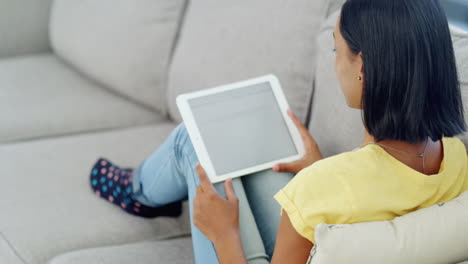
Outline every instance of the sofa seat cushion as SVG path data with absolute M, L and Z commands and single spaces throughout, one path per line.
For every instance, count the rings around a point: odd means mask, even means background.
M 157 241 L 147 241 L 138 243 L 123 245 L 90 249 L 81 250 L 64 254 L 51 260 L 48 264 L 126 264 L 130 263 L 145 264 L 153 264 L 157 263 L 172 264 L 190 264 L 194 263 L 193 251 L 190 236 L 181 238 Z
M 153 112 L 110 92 L 85 78 L 70 68 L 57 57 L 51 54 L 39 55 L 0 60 L 0 119 L 2 123 L 0 131 L 0 143 L 5 142 L 51 136 L 61 135 L 120 127 L 125 127 L 158 122 L 164 120 L 162 116 Z
M 90 134 L 86 134 L 5 145 L 0 145 L 0 181 L 0 250 L 8 245 L 27 264 L 42 264 L 54 256 L 79 249 L 107 246 L 184 235 L 190 233 L 187 202 L 184 202 L 183 215 L 177 218 L 161 217 L 149 220 L 127 214 L 117 206 L 96 196 L 91 190 L 89 182 L 89 175 L 91 167 L 100 156 L 108 158 L 115 163 L 125 167 L 135 167 L 156 149 L 167 137 L 176 125 L 172 123 L 161 123 L 161 124 Z M 0 254 L 0 263 L 8 263 L 9 255 Z
M 195 0 L 190 2 L 169 73 L 169 109 L 171 117 L 178 122 L 181 118 L 175 100 L 177 95 L 251 78 L 271 73 L 276 75 L 280 81 L 286 97 L 291 108 L 303 122 L 307 113 L 313 86 L 313 70 L 315 66 L 316 38 L 327 0 L 302 0 L 290 1 L 276 0 L 238 1 L 227 3 L 223 1 L 211 0 Z

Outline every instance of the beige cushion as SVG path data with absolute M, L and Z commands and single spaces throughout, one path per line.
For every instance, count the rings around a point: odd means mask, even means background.
M 229 2 L 214 0 L 195 0 L 190 2 L 179 41 L 170 70 L 169 91 L 168 101 L 171 117 L 177 121 L 181 120 L 175 101 L 177 95 L 184 93 L 251 78 L 270 73 L 276 74 L 281 83 L 290 106 L 300 119 L 304 120 L 306 115 L 313 84 L 316 48 L 315 40 L 321 19 L 324 14 L 325 0 L 297 0 L 293 1 L 275 0 L 240 1 Z
M 165 98 L 167 68 L 184 5 L 185 0 L 95 0 L 55 0 L 52 9 L 50 28 L 51 43 L 55 52 L 86 75 L 116 91 L 138 101 L 161 111 L 165 110 Z
M 183 215 L 178 218 L 159 217 L 150 220 L 130 215 L 114 205 L 94 195 L 89 185 L 89 175 L 91 167 L 99 156 L 108 157 L 117 164 L 126 167 L 135 167 L 162 143 L 176 125 L 171 122 L 157 125 L 90 134 L 86 134 L 7 145 L 0 145 L 0 181 L 0 256 L 0 264 L 14 263 L 15 255 L 22 259 L 20 263 L 43 264 L 53 257 L 65 253 L 86 248 L 103 247 L 189 234 L 190 230 L 188 214 L 188 204 L 184 202 Z
M 161 115 L 157 114 L 153 111 L 140 106 L 108 91 L 71 69 L 56 56 L 51 54 L 40 55 L 0 60 L 0 118 L 1 122 L 0 137 L 0 143 L 79 133 L 106 129 L 139 125 L 158 122 L 166 119 Z
M 358 264 L 367 263 L 392 264 L 396 263 L 407 264 L 422 263 L 426 264 L 457 263 L 468 259 L 468 190 L 458 197 L 451 201 L 438 204 L 406 214 L 389 221 L 380 221 L 349 224 L 332 225 L 328 224 L 319 224 L 316 229 L 315 236 L 317 247 L 311 263 L 316 264 L 341 263 Z

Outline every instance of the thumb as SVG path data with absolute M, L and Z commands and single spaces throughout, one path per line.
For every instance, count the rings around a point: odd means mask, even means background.
M 237 200 L 237 197 L 234 190 L 232 182 L 232 179 L 227 179 L 225 182 L 225 192 L 228 200 Z
M 278 172 L 291 172 L 295 173 L 297 170 L 297 162 L 291 162 L 287 163 L 280 163 L 275 165 L 272 169 L 273 171 Z

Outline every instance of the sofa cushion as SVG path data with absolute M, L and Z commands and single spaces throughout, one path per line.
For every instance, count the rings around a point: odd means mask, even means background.
M 48 31 L 49 13 L 52 0 L 31 1 L 27 0 L 22 0 L 8 1 L 2 0 L 0 3 L 0 34 L 2 41 L 0 47 L 0 57 L 8 57 L 42 52 L 46 52 L 50 50 L 49 44 Z
M 49 136 L 62 135 L 66 134 L 145 124 L 161 121 L 163 117 L 104 89 L 75 72 L 54 55 L 47 54 L 27 57 L 21 57 L 0 60 L 0 103 L 1 107 L 0 118 L 2 123 L 0 131 L 0 143 Z
M 52 9 L 50 28 L 50 35 L 52 48 L 56 53 L 83 73 L 109 88 L 156 109 L 164 111 L 166 107 L 165 96 L 168 65 L 178 28 L 182 12 L 184 10 L 185 0 L 107 0 L 95 1 L 55 0 Z
M 126 264 L 130 263 L 145 264 L 163 263 L 166 264 L 189 264 L 194 263 L 193 251 L 190 237 L 158 241 L 149 241 L 131 244 L 115 246 L 81 250 L 65 254 L 54 258 L 47 264 Z
M 316 76 L 315 87 L 312 104 L 311 117 L 309 128 L 310 134 L 315 138 L 318 143 L 322 153 L 326 157 L 334 155 L 342 152 L 351 150 L 360 145 L 364 131 L 364 127 L 361 120 L 361 111 L 349 108 L 342 92 L 335 74 L 334 67 L 335 54 L 333 52 L 334 44 L 332 35 L 339 15 L 339 10 L 330 16 L 323 24 L 318 37 L 317 56 L 317 61 L 321 66 L 316 68 Z
M 341 9 L 342 6 L 346 0 L 328 0 L 328 5 L 326 15 L 327 18 L 332 14 L 336 12 Z
M 316 77 L 314 93 L 312 101 L 311 118 L 309 129 L 311 135 L 315 138 L 319 145 L 323 155 L 326 157 L 351 150 L 357 147 L 362 143 L 364 132 L 364 127 L 361 115 L 361 110 L 349 108 L 339 85 L 334 69 L 335 54 L 332 51 L 334 44 L 332 33 L 336 24 L 340 11 L 340 9 L 331 15 L 323 24 L 318 36 L 317 61 L 321 65 L 316 70 Z M 456 31 L 452 28 L 452 35 L 461 83 L 462 95 L 464 100 L 465 112 L 465 117 L 468 122 L 468 34 Z M 468 133 L 459 136 L 468 147 Z
M 388 264 L 395 263 L 404 264 L 423 263 L 427 264 L 450 263 L 455 263 L 468 260 L 468 220 L 468 190 L 452 201 L 438 204 L 406 214 L 389 221 L 378 221 L 361 223 L 333 225 L 327 224 L 319 224 L 316 229 L 315 236 L 317 247 L 312 260 L 312 264 L 345 263 L 373 263 Z
M 315 39 L 325 6 L 325 0 L 310 1 L 306 0 L 287 1 L 277 0 L 241 1 L 229 2 L 213 0 L 195 0 L 190 2 L 187 12 L 177 48 L 170 68 L 169 81 L 169 108 L 171 117 L 177 121 L 181 120 L 176 104 L 175 98 L 180 94 L 247 79 L 270 73 L 277 75 L 281 83 L 290 106 L 300 119 L 304 120 L 306 115 L 313 84 L 313 77 L 316 50 Z
M 460 86 L 462 94 L 462 98 L 464 103 L 465 116 L 465 120 L 468 124 L 468 31 L 463 31 L 454 27 L 451 27 L 452 38 L 454 46 L 460 83 Z M 464 133 L 463 135 L 460 135 L 460 138 L 464 143 L 468 148 L 468 133 Z
M 5 239 L 3 234 L 0 231 L 0 257 L 1 263 L 16 264 L 24 264 L 24 261 L 16 254 L 14 249 L 10 243 Z
M 184 202 L 183 215 L 178 218 L 161 217 L 150 220 L 130 215 L 118 207 L 96 196 L 91 190 L 89 182 L 90 169 L 98 157 L 103 156 L 124 167 L 135 167 L 157 148 L 167 137 L 175 126 L 172 122 L 162 124 L 104 132 L 5 145 L 0 145 L 0 177 L 2 184 L 0 184 L 0 248 L 5 247 L 2 238 L 26 264 L 42 264 L 53 257 L 67 252 L 88 248 L 117 245 L 153 239 L 184 235 L 190 233 L 190 227 L 188 215 L 188 204 Z M 8 263 L 8 255 L 0 254 L 0 263 Z

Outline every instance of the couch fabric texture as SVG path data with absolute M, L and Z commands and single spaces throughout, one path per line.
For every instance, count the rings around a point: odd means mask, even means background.
M 124 0 L 77 1 L 71 0 L 56 0 L 52 6 L 50 24 L 50 37 L 53 51 L 81 72 L 105 86 L 137 101 L 160 111 L 165 111 L 167 71 L 179 24 L 183 13 L 185 0 L 136 0 L 132 1 Z
M 31 1 L 27 0 L 18 0 L 12 1 L 6 0 L 2 0 L 0 11 L 0 36 L 3 38 L 0 46 L 0 58 L 25 55 L 48 52 L 50 51 L 50 45 L 48 31 L 48 24 L 50 13 L 50 4 L 52 0 Z
M 315 49 L 316 45 L 315 36 L 320 24 L 326 5 L 326 1 L 318 1 L 298 0 L 294 1 L 270 0 L 224 2 L 213 0 L 204 1 L 196 0 L 190 1 L 175 54 L 169 74 L 168 100 L 170 115 L 177 122 L 182 120 L 174 100 L 179 94 L 202 89 L 272 73 L 278 77 L 290 106 L 301 120 L 305 120 L 313 86 L 313 70 L 315 66 Z
M 0 93 L 9 95 L 0 97 L 0 104 L 3 108 L 0 112 L 0 118 L 3 124 L 0 130 L 0 143 L 45 137 L 56 136 L 108 129 L 119 127 L 128 127 L 147 124 L 165 120 L 163 116 L 149 109 L 133 103 L 126 99 L 106 89 L 102 89 L 99 85 L 71 68 L 59 56 L 49 53 L 17 57 L 0 60 Z
M 333 71 L 332 35 L 336 14 L 343 0 L 292 1 L 272 0 L 221 2 L 210 0 L 160 0 L 102 0 L 98 1 L 46 0 L 34 3 L 23 0 L 0 0 L 0 34 L 4 39 L 0 47 L 0 117 L 3 122 L 0 131 L 0 178 L 0 263 L 18 264 L 127 263 L 193 263 L 187 201 L 179 218 L 162 217 L 150 220 L 135 217 L 92 194 L 87 177 L 96 158 L 105 157 L 124 167 L 135 167 L 161 144 L 181 119 L 175 104 L 176 95 L 271 73 L 277 75 L 292 109 L 303 122 L 310 120 L 309 130 L 319 143 L 324 155 L 328 156 L 350 150 L 359 145 L 363 130 L 358 111 L 347 108 Z M 454 32 L 454 41 L 464 100 L 468 101 L 468 36 L 462 32 Z M 335 234 L 323 233 L 320 241 L 331 240 Z M 317 254 L 326 254 L 318 247 Z

